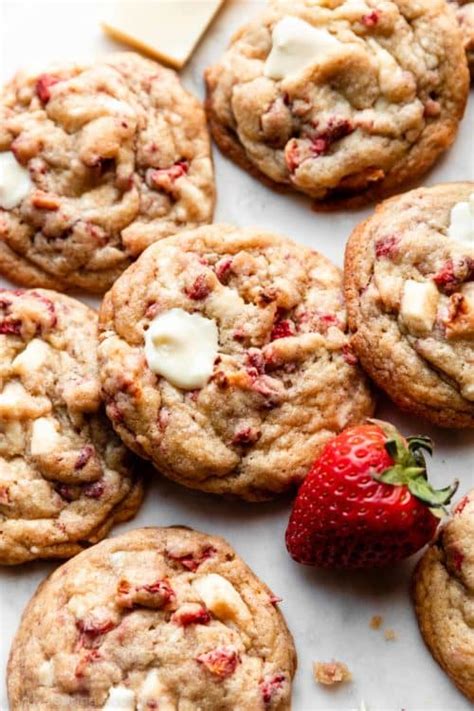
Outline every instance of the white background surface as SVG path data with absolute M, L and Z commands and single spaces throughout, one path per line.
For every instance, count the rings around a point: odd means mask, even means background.
M 465 711 L 472 706 L 459 694 L 431 658 L 421 642 L 409 598 L 409 585 L 413 559 L 391 571 L 353 575 L 331 574 L 299 566 L 290 560 L 284 548 L 284 534 L 290 501 L 260 505 L 236 504 L 188 491 L 157 477 L 151 486 L 143 508 L 134 521 L 117 528 L 116 532 L 142 525 L 185 524 L 225 536 L 262 579 L 285 600 L 281 607 L 294 636 L 300 662 L 294 689 L 293 711 L 347 711 L 358 708 L 363 699 L 369 711 Z M 0 80 L 6 79 L 22 65 L 42 69 L 47 62 L 61 58 L 91 59 L 119 46 L 103 38 L 98 25 L 107 3 L 71 0 L 0 0 Z M 309 201 L 301 197 L 276 195 L 215 153 L 218 200 L 215 221 L 225 221 L 239 225 L 258 225 L 280 232 L 320 250 L 341 266 L 345 241 L 351 230 L 370 210 L 322 215 L 312 211 Z M 461 479 L 461 494 L 474 484 L 473 432 L 440 431 L 404 415 L 381 400 L 377 415 L 391 419 L 409 435 L 422 430 L 433 436 L 437 445 L 431 469 L 434 482 L 447 483 L 455 475 Z M 0 571 L 0 711 L 8 710 L 4 681 L 7 654 L 23 608 L 40 581 L 57 565 L 39 563 Z M 201 97 L 203 93 L 202 70 L 217 59 L 235 28 L 258 11 L 258 2 L 229 0 L 182 76 L 186 86 Z M 473 179 L 474 167 L 473 129 L 474 107 L 472 102 L 454 147 L 425 180 L 430 184 L 452 180 Z M 335 690 L 318 687 L 312 679 L 311 668 L 313 660 L 344 660 L 353 673 L 353 682 Z M 382 632 L 369 629 L 370 617 L 381 613 L 386 627 L 396 630 L 397 641 L 386 642 Z

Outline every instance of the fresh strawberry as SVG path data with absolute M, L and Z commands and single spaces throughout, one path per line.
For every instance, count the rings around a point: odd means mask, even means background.
M 286 543 L 289 553 L 297 562 L 329 568 L 349 569 L 378 567 L 391 564 L 413 554 L 432 539 L 439 523 L 439 512 L 451 500 L 459 482 L 441 490 L 433 490 L 427 479 L 423 450 L 432 453 L 431 439 L 422 436 L 403 439 L 390 424 L 371 420 L 368 424 L 348 428 L 329 442 L 313 465 L 297 494 L 286 533 Z

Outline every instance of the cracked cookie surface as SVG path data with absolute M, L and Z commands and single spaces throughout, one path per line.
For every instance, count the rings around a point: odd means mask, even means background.
M 0 93 L 0 159 L 8 153 L 28 172 L 31 186 L 21 200 L 7 196 L 6 209 L 0 211 L 0 271 L 20 284 L 65 290 L 76 288 L 102 293 L 107 290 L 122 271 L 153 241 L 212 220 L 214 200 L 214 183 L 209 139 L 203 108 L 197 100 L 183 89 L 176 73 L 134 53 L 109 54 L 91 66 L 55 65 L 46 73 L 33 75 L 20 72 Z
M 46 290 L 18 291 L 0 290 L 0 564 L 15 564 L 39 558 L 69 557 L 104 537 L 113 524 L 132 517 L 141 502 L 141 486 L 132 469 L 133 459 L 115 435 L 103 411 L 97 365 L 97 315 L 91 309 L 71 298 Z
M 212 133 L 221 150 L 248 171 L 274 187 L 288 187 L 308 194 L 324 204 L 373 199 L 396 190 L 400 185 L 417 179 L 454 140 L 468 95 L 469 79 L 460 32 L 452 11 L 443 0 L 320 0 L 316 2 L 274 0 L 265 14 L 237 31 L 221 61 L 206 71 L 208 94 L 207 106 Z M 293 58 L 297 54 L 310 57 L 293 71 Z
M 190 711 L 289 711 L 291 704 L 291 684 L 296 665 L 296 657 L 292 638 L 276 605 L 278 600 L 221 538 L 178 527 L 139 529 L 103 542 L 79 555 L 55 571 L 40 587 L 24 613 L 10 656 L 8 680 L 9 697 L 12 711 L 18 711 L 32 705 L 57 709 L 103 709 Z
M 474 703 L 474 631 L 472 621 L 472 600 L 474 592 L 474 491 L 472 491 L 457 504 L 452 518 L 441 530 L 435 542 L 430 547 L 417 566 L 413 582 L 413 597 L 420 630 L 427 645 L 436 660 L 459 688 L 470 700 Z
M 474 212 L 474 183 L 454 183 L 415 190 L 382 203 L 371 218 L 357 227 L 351 236 L 346 249 L 345 272 L 345 286 L 350 329 L 353 333 L 352 344 L 365 370 L 375 381 L 401 407 L 442 426 L 474 427 L 474 243 L 472 233 L 472 216 Z M 467 231 L 466 239 L 458 239 L 453 231 L 459 205 L 466 211 Z
M 349 425 L 370 416 L 374 403 L 348 341 L 341 272 L 320 254 L 284 238 L 266 232 L 220 225 L 204 227 L 154 244 L 118 281 L 105 297 L 100 314 L 99 361 L 108 414 L 118 434 L 131 449 L 151 460 L 160 472 L 192 488 L 258 500 L 269 498 L 301 481 L 314 458 L 328 439 Z M 149 370 L 144 350 L 145 334 L 153 319 L 174 309 L 201 315 L 217 324 L 218 347 L 209 381 L 198 389 L 185 391 Z

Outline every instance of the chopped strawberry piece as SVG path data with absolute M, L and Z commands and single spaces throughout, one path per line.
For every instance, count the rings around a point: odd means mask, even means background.
M 353 133 L 355 129 L 352 123 L 348 119 L 334 118 L 335 119 L 330 119 L 325 130 L 319 132 L 311 138 L 311 151 L 317 156 L 326 154 L 329 150 L 332 144 Z
M 206 274 L 200 274 L 193 283 L 190 287 L 186 287 L 184 291 L 189 298 L 193 300 L 203 300 L 210 294 L 212 290 L 207 281 Z
M 0 504 L 7 505 L 11 503 L 10 494 L 8 487 L 4 486 L 0 486 Z
M 343 357 L 346 363 L 352 366 L 353 366 L 357 365 L 358 361 L 357 357 L 354 353 L 350 345 L 346 344 L 342 349 Z
M 257 377 L 265 372 L 265 359 L 263 354 L 261 350 L 254 348 L 250 348 L 246 355 L 247 371 L 251 377 Z
M 275 606 L 279 603 L 283 601 L 283 598 L 280 597 L 274 594 L 273 593 L 270 597 L 270 603 Z
M 393 235 L 389 235 L 382 238 L 376 242 L 375 247 L 375 254 L 378 259 L 383 257 L 392 258 L 397 254 L 398 248 L 399 238 Z
M 85 445 L 80 451 L 79 455 L 74 465 L 75 470 L 78 470 L 84 468 L 94 452 L 94 447 L 91 445 Z
M 211 674 L 221 679 L 225 678 L 233 674 L 240 660 L 238 652 L 232 647 L 221 647 L 200 655 L 196 659 L 200 664 L 204 665 Z
M 277 674 L 270 677 L 266 677 L 260 684 L 263 703 L 268 708 L 283 689 L 287 678 L 282 674 Z
M 58 77 L 50 74 L 42 74 L 37 80 L 35 89 L 37 95 L 42 103 L 45 104 L 51 99 L 50 87 L 61 81 Z
M 69 486 L 65 484 L 61 483 L 62 484 L 58 484 L 54 487 L 56 492 L 66 501 L 70 502 L 76 499 L 74 490 Z
M 188 571 L 195 572 L 204 561 L 214 556 L 218 551 L 212 546 L 210 546 L 201 551 L 194 553 L 190 553 L 183 555 L 177 555 L 170 551 L 166 551 L 165 555 L 170 559 L 179 563 Z
M 215 268 L 216 275 L 220 282 L 224 284 L 228 281 L 232 268 L 233 259 L 229 257 L 225 257 L 216 263 Z
M 76 627 L 80 634 L 79 645 L 88 648 L 100 646 L 100 638 L 116 627 L 116 623 L 110 619 L 97 620 L 91 617 L 85 620 L 76 620 Z
M 291 139 L 287 144 L 285 151 L 285 159 L 287 167 L 290 173 L 293 173 L 299 166 L 301 162 L 301 157 L 299 151 L 298 143 L 295 139 Z
M 377 25 L 380 19 L 380 15 L 381 15 L 380 11 L 375 10 L 363 16 L 361 19 L 362 24 L 368 27 L 373 27 Z
M 21 331 L 22 323 L 19 319 L 6 319 L 0 323 L 0 334 L 7 335 L 20 335 Z
M 206 607 L 197 603 L 190 603 L 185 604 L 174 613 L 171 618 L 172 622 L 182 627 L 186 627 L 190 625 L 197 624 L 208 625 L 211 620 L 211 616 Z
M 189 170 L 189 164 L 187 160 L 180 160 L 170 167 L 169 168 L 155 169 L 148 170 L 146 176 L 146 182 L 150 187 L 170 193 L 173 193 L 173 185 L 176 180 L 186 175 Z
M 176 601 L 174 591 L 166 579 L 161 579 L 149 584 L 134 586 L 127 580 L 120 580 L 117 587 L 117 604 L 121 607 L 130 609 L 139 606 L 155 609 L 160 609 Z
M 474 259 L 468 258 L 463 258 L 455 262 L 451 259 L 447 260 L 443 265 L 439 272 L 433 276 L 433 280 L 437 286 L 447 294 L 455 292 L 460 285 L 472 279 L 474 275 Z
M 103 481 L 100 480 L 87 485 L 83 488 L 83 492 L 86 497 L 93 499 L 97 499 L 101 498 L 105 490 L 105 486 Z
M 295 330 L 293 322 L 289 320 L 282 320 L 275 323 L 270 336 L 270 340 L 272 341 L 288 337 L 294 335 Z
M 240 444 L 251 444 L 255 442 L 259 439 L 261 433 L 258 429 L 248 426 L 237 431 L 234 435 L 231 443 L 235 445 Z

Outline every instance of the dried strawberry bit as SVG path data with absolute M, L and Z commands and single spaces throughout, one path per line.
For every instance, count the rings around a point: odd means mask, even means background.
M 0 486 L 0 505 L 9 505 L 11 502 L 10 494 L 9 489 L 7 486 Z
M 224 257 L 217 262 L 215 266 L 215 272 L 217 277 L 221 283 L 225 284 L 228 282 L 232 269 L 232 265 L 233 261 L 231 257 Z
M 92 618 L 89 619 L 76 621 L 76 627 L 80 634 L 79 642 L 79 646 L 90 648 L 100 646 L 101 638 L 116 627 L 116 623 L 112 619 L 104 620 L 96 620 Z
M 291 139 L 287 144 L 285 150 L 285 159 L 287 167 L 290 173 L 294 173 L 300 165 L 301 161 L 301 157 L 299 149 L 298 143 L 295 139 Z
M 466 495 L 459 501 L 454 510 L 454 514 L 457 515 L 461 514 L 470 501 L 470 498 Z
M 380 19 L 381 14 L 380 11 L 375 10 L 363 16 L 361 19 L 362 24 L 367 27 L 373 27 L 377 25 Z
M 273 593 L 270 597 L 270 603 L 275 606 L 279 603 L 283 601 L 283 598 L 278 596 L 274 594 Z
M 43 74 L 37 79 L 35 89 L 37 95 L 40 100 L 43 104 L 47 104 L 51 97 L 50 88 L 54 85 L 61 81 L 58 77 L 50 74 Z
M 376 242 L 375 246 L 375 250 L 376 258 L 379 259 L 383 257 L 392 258 L 398 253 L 399 238 L 394 235 L 389 235 L 382 238 Z
M 264 355 L 260 349 L 252 348 L 247 351 L 246 359 L 247 371 L 251 377 L 257 377 L 265 372 L 265 359 Z
M 474 273 L 474 259 L 469 258 L 460 259 L 455 262 L 451 259 L 447 260 L 443 265 L 439 272 L 433 276 L 433 280 L 438 287 L 448 295 L 454 293 L 460 285 L 473 279 Z
M 57 325 L 57 318 L 56 309 L 54 303 L 47 297 L 35 291 L 31 291 L 30 295 L 40 301 L 46 309 L 48 313 L 48 317 L 49 321 L 48 327 L 52 329 Z
M 75 492 L 74 488 L 62 483 L 55 485 L 55 490 L 59 495 L 63 499 L 68 502 L 71 502 L 77 499 L 76 490 Z
M 95 649 L 94 648 L 81 656 L 75 670 L 75 675 L 78 680 L 84 678 L 87 669 L 89 665 L 101 659 L 101 655 L 99 651 Z
M 221 647 L 200 655 L 195 660 L 202 665 L 213 675 L 221 679 L 231 676 L 240 662 L 240 657 L 236 649 L 232 647 Z
M 244 341 L 246 337 L 246 333 L 244 329 L 242 328 L 237 328 L 233 333 L 233 339 L 237 341 L 238 342 L 242 342 Z
M 253 427 L 248 426 L 240 429 L 236 431 L 233 437 L 232 442 L 233 445 L 246 445 L 255 443 L 261 435 L 261 431 Z
M 161 579 L 149 584 L 134 586 L 126 580 L 119 581 L 117 588 L 117 603 L 119 607 L 131 609 L 138 606 L 154 609 L 160 609 L 173 603 L 176 598 L 174 591 L 166 579 Z
M 190 287 L 185 287 L 184 291 L 189 298 L 196 301 L 205 299 L 211 292 L 212 290 L 208 283 L 205 273 L 198 276 Z
M 213 546 L 209 546 L 202 550 L 194 553 L 190 553 L 183 555 L 177 555 L 170 551 L 166 551 L 165 554 L 167 558 L 178 563 L 188 571 L 195 572 L 204 561 L 216 555 L 218 550 Z
M 211 620 L 211 616 L 206 607 L 198 603 L 188 603 L 179 608 L 172 616 L 170 620 L 179 626 L 183 627 L 187 627 L 191 625 L 198 624 L 205 625 L 209 624 Z
M 332 145 L 332 144 L 353 133 L 355 129 L 353 123 L 347 119 L 335 118 L 329 120 L 326 129 L 311 137 L 311 150 L 313 154 L 317 156 L 324 155 L 328 152 Z
M 288 320 L 281 320 L 274 324 L 270 337 L 271 342 L 272 341 L 293 336 L 295 332 L 295 327 L 292 321 Z
M 0 323 L 0 334 L 7 335 L 12 335 L 19 336 L 21 333 L 22 324 L 21 320 L 17 319 L 6 319 Z
M 105 490 L 105 486 L 104 482 L 100 480 L 84 486 L 83 491 L 84 495 L 89 498 L 94 499 L 98 499 L 102 497 Z
M 167 192 L 172 194 L 174 190 L 174 184 L 176 180 L 186 175 L 189 170 L 189 164 L 187 160 L 178 160 L 175 164 L 168 168 L 158 169 L 148 169 L 146 176 L 146 181 L 149 187 Z
M 277 674 L 266 678 L 260 683 L 260 688 L 263 702 L 266 707 L 269 707 L 281 694 L 284 688 L 286 681 L 285 675 L 281 674 Z
M 79 455 L 74 465 L 75 470 L 79 470 L 83 468 L 87 463 L 90 459 L 94 452 L 95 451 L 93 445 L 85 445 L 80 451 Z
M 343 357 L 345 362 L 350 365 L 353 366 L 357 365 L 358 361 L 357 357 L 354 353 L 351 346 L 347 344 L 343 346 L 342 351 Z

